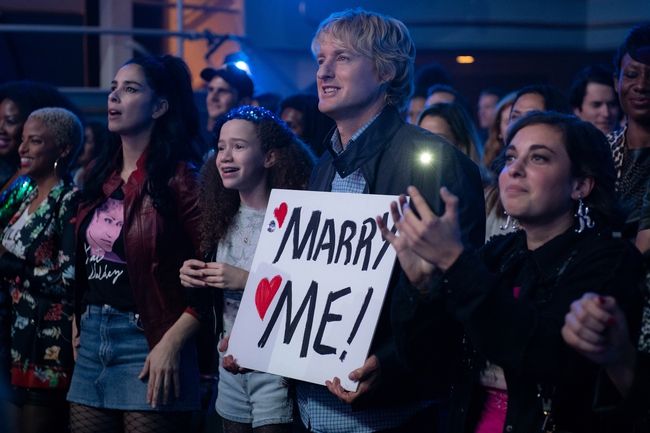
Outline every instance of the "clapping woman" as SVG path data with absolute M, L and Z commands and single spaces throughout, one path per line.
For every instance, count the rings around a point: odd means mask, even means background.
M 11 345 L 12 367 L 11 381 L 13 388 L 11 396 L 13 423 L 21 432 L 67 432 L 68 408 L 65 396 L 69 386 L 73 367 L 72 329 L 74 280 L 74 223 L 77 205 L 77 190 L 73 187 L 68 168 L 82 144 L 82 127 L 78 118 L 68 110 L 61 108 L 42 108 L 31 113 L 24 125 L 21 144 L 18 149 L 21 163 L 21 173 L 30 177 L 37 187 L 28 195 L 1 235 L 0 256 L 0 274 L 3 278 L 2 290 L 8 292 L 12 300 Z
M 495 432 L 512 431 L 565 431 L 578 432 L 611 431 L 591 410 L 597 367 L 566 347 L 560 332 L 571 302 L 587 291 L 626 299 L 626 290 L 637 287 L 641 258 L 631 245 L 612 236 L 612 229 L 620 228 L 624 221 L 615 192 L 616 175 L 606 140 L 596 128 L 571 116 L 552 113 L 532 113 L 511 126 L 506 143 L 505 164 L 499 175 L 500 196 L 509 218 L 516 218 L 524 230 L 495 238 L 476 252 L 466 248 L 461 244 L 456 213 L 457 198 L 443 188 L 441 194 L 447 205 L 445 214 L 439 217 L 433 214 L 415 187 L 408 190 L 418 215 L 401 199 L 402 217 L 395 202 L 391 208 L 400 236 L 393 235 L 384 227 L 382 232 L 394 246 L 408 279 L 393 298 L 393 317 L 400 353 L 407 366 L 422 371 L 450 353 L 462 354 L 465 360 L 447 363 L 463 367 L 453 392 L 449 431 Z M 462 326 L 466 342 L 439 347 L 453 325 L 446 328 L 439 326 L 446 313 Z
M 191 163 L 200 159 L 198 111 L 194 103 L 189 72 L 182 59 L 166 56 L 134 58 L 117 71 L 108 100 L 108 128 L 113 134 L 111 143 L 103 148 L 87 176 L 77 217 L 76 271 L 78 284 L 75 299 L 76 317 L 80 332 L 77 361 L 68 398 L 71 403 L 71 431 L 96 432 L 110 431 L 177 432 L 186 429 L 192 411 L 200 408 L 198 364 L 192 335 L 199 327 L 199 308 L 188 307 L 183 287 L 178 280 L 178 271 L 184 260 L 193 257 L 199 248 L 197 190 L 196 172 Z

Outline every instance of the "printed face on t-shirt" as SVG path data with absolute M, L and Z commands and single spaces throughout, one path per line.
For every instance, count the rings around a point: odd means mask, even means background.
M 86 235 L 88 243 L 91 248 L 90 254 L 112 262 L 125 263 L 125 261 L 118 257 L 113 251 L 113 246 L 116 240 L 120 235 L 123 224 L 123 201 L 108 198 L 106 202 L 96 209 L 87 230 Z

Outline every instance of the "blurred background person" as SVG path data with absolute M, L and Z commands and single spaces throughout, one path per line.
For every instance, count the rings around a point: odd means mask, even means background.
M 636 240 L 637 246 L 643 253 L 650 248 L 650 203 L 644 206 L 644 196 L 646 196 L 650 179 L 650 24 L 642 24 L 631 29 L 626 36 L 625 40 L 618 50 L 614 60 L 615 70 L 614 80 L 621 107 L 627 118 L 627 125 L 623 128 L 607 135 L 618 174 L 618 183 L 621 194 L 621 202 L 628 215 L 626 225 L 623 231 L 623 237 Z
M 233 63 L 227 63 L 219 68 L 215 68 L 209 67 L 202 70 L 200 74 L 201 78 L 207 82 L 207 87 L 206 106 L 208 114 L 207 130 L 211 132 L 215 122 L 222 115 L 234 108 L 243 105 L 249 105 L 252 100 L 254 92 L 254 84 L 252 79 L 248 73 L 238 67 Z
M 429 88 L 425 108 L 439 102 L 455 103 L 461 106 L 465 110 L 468 115 L 470 120 L 476 125 L 474 117 L 475 110 L 474 107 L 464 95 L 450 86 L 444 85 L 435 85 Z M 480 139 L 477 143 L 479 153 L 482 153 L 482 147 L 483 143 Z
M 451 103 L 456 102 L 456 96 L 458 92 L 450 86 L 446 85 L 434 85 L 429 88 L 427 94 L 426 106 L 429 106 L 439 102 L 444 102 Z
M 279 104 L 282 98 L 280 94 L 272 92 L 266 92 L 260 94 L 256 96 L 252 100 L 250 105 L 264 108 L 268 110 L 277 115 L 278 114 Z
M 487 88 L 480 93 L 477 108 L 478 126 L 477 130 L 481 146 L 483 146 L 488 137 L 488 129 L 489 127 L 498 103 L 505 94 L 505 92 L 498 88 Z
M 505 94 L 503 90 L 496 88 L 487 88 L 480 93 L 478 104 L 478 111 L 477 111 L 480 129 L 485 129 L 489 128 L 491 120 L 492 119 L 497 106 L 499 102 Z
M 594 64 L 586 67 L 578 72 L 575 76 L 569 92 L 569 98 L 574 114 L 584 121 L 590 122 L 606 135 L 619 128 L 620 108 L 614 84 L 613 71 L 601 64 Z
M 464 108 L 458 104 L 454 103 L 439 102 L 427 107 L 421 114 L 418 123 L 419 126 L 442 137 L 457 147 L 475 163 L 480 165 L 480 156 L 477 144 L 479 140 L 476 129 L 468 114 Z
M 289 96 L 281 101 L 279 105 L 280 118 L 285 122 L 295 135 L 311 148 L 316 157 L 320 157 L 324 153 L 325 149 L 323 142 L 330 130 L 334 127 L 335 123 L 331 118 L 320 112 L 318 108 L 318 96 L 310 94 L 301 94 L 303 93 Z
M 73 175 L 73 180 L 76 185 L 81 186 L 83 185 L 83 179 L 85 171 L 89 163 L 99 155 L 101 147 L 106 145 L 106 141 L 108 138 L 108 130 L 106 125 L 102 122 L 93 121 L 86 124 L 84 128 L 84 141 L 82 149 L 79 156 L 77 158 Z
M 428 90 L 425 108 L 437 102 L 442 102 L 457 103 L 464 108 L 472 119 L 472 114 L 475 111 L 473 106 L 465 96 L 450 86 L 446 85 L 434 85 L 428 89 Z
M 412 124 L 416 125 L 420 114 L 425 107 L 429 88 L 437 84 L 447 85 L 451 85 L 451 76 L 445 67 L 440 62 L 434 62 L 422 66 L 416 70 L 414 81 L 414 92 L 407 105 L 406 114 L 406 121 Z
M 483 151 L 482 163 L 484 167 L 489 168 L 494 160 L 503 150 L 505 146 L 505 141 L 506 133 L 509 122 L 510 112 L 517 92 L 511 92 L 502 98 L 497 105 L 494 111 L 488 131 L 488 137 L 485 143 Z
M 556 87 L 551 85 L 531 85 L 523 88 L 518 91 L 514 101 L 510 115 L 509 124 L 513 124 L 519 119 L 534 111 L 553 111 L 565 114 L 574 114 L 569 102 L 565 94 Z

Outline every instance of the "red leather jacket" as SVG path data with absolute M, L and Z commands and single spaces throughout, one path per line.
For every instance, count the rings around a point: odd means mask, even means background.
M 169 181 L 175 203 L 173 216 L 164 217 L 155 210 L 151 196 L 145 194 L 144 154 L 137 162 L 137 168 L 124 185 L 118 169 L 107 179 L 103 186 L 104 198 L 92 204 L 82 203 L 78 209 L 75 234 L 78 240 L 80 227 L 86 216 L 121 186 L 124 193 L 124 223 L 123 227 L 124 245 L 129 278 L 150 350 L 158 343 L 164 334 L 185 311 L 197 317 L 195 310 L 188 307 L 184 289 L 179 280 L 179 270 L 185 260 L 196 257 L 199 250 L 200 239 L 198 225 L 199 218 L 197 173 L 195 169 L 186 163 L 179 162 L 174 175 Z M 77 241 L 76 268 L 77 283 L 75 296 L 76 320 L 80 319 L 83 295 L 88 288 L 88 281 L 85 274 L 85 254 Z

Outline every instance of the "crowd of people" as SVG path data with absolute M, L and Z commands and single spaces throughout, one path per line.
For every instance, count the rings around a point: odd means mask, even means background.
M 51 85 L 22 81 L 0 85 L 0 418 L 8 432 L 363 432 L 650 432 L 650 296 L 647 266 L 650 237 L 650 24 L 632 27 L 616 54 L 613 69 L 593 64 L 578 72 L 567 95 L 553 85 L 533 84 L 520 89 L 485 88 L 474 108 L 439 64 L 424 65 L 415 73 L 415 47 L 405 24 L 393 18 L 356 8 L 333 14 L 320 24 L 310 47 L 317 62 L 317 94 L 256 97 L 253 77 L 233 64 L 201 71 L 207 90 L 208 125 L 200 125 L 187 64 L 172 55 L 136 57 L 117 70 L 108 99 L 106 123 L 84 122 L 83 112 Z M 366 361 L 348 375 L 359 389 L 347 391 L 336 376 L 320 385 L 242 368 L 226 349 L 249 276 L 272 188 L 396 196 L 389 210 L 396 232 L 379 215 L 375 223 L 398 256 Z M 418 151 L 436 155 L 424 171 L 412 156 Z M 219 415 L 218 429 L 202 420 Z M 212 142 L 203 141 L 202 128 L 210 130 Z

